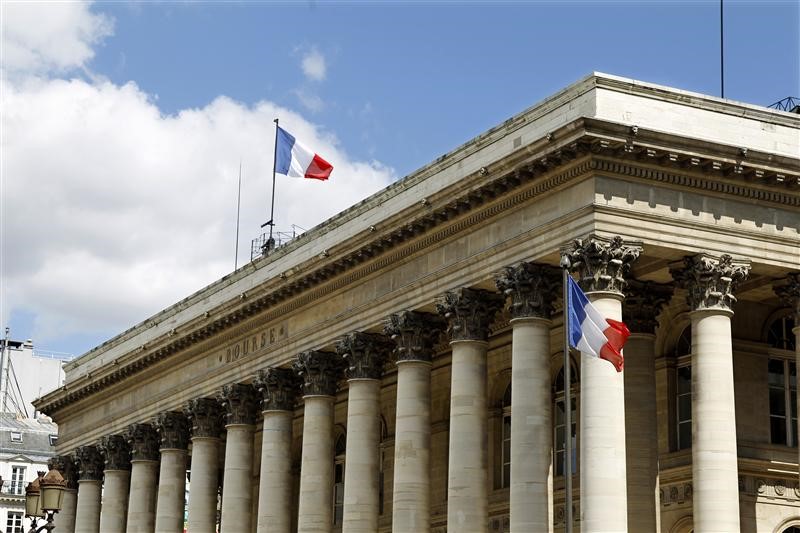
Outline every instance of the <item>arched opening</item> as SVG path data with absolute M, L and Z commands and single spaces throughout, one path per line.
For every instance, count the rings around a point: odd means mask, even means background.
M 501 427 L 501 488 L 510 488 L 511 455 L 510 457 L 511 437 L 511 384 L 509 384 L 506 389 L 502 398 L 501 403 L 502 420 Z
M 343 520 L 344 479 L 345 471 L 346 437 L 345 433 L 341 432 L 336 438 L 334 448 L 334 483 L 333 506 L 333 517 L 334 525 L 341 525 Z
M 566 466 L 565 461 L 567 432 L 566 423 L 565 384 L 565 373 L 562 365 L 556 376 L 554 383 L 554 405 L 553 428 L 554 461 L 553 470 L 555 476 L 564 476 Z M 574 476 L 578 471 L 578 451 L 577 430 L 579 397 L 578 374 L 574 361 L 570 358 L 571 378 L 571 431 L 569 431 L 571 444 L 571 469 Z

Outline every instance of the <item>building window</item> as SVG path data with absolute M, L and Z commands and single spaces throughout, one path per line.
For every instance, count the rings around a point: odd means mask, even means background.
M 12 431 L 11 430 L 10 435 L 11 442 L 15 442 L 20 443 L 22 442 L 22 433 L 20 432 Z
M 344 480 L 345 470 L 346 436 L 342 433 L 337 439 L 335 445 L 334 478 L 333 505 L 333 521 L 334 525 L 341 525 L 343 521 Z
M 57 443 L 58 439 L 58 435 L 52 434 L 50 434 L 49 437 L 49 442 L 50 446 L 55 446 Z
M 554 430 L 554 471 L 556 476 L 564 476 L 565 470 L 566 437 L 565 388 L 565 377 L 563 367 L 557 375 L 555 383 Z M 577 422 L 578 418 L 577 407 L 578 402 L 577 391 L 577 374 L 574 364 L 571 368 L 572 381 L 571 394 L 571 468 L 573 475 L 577 473 Z
M 786 315 L 772 322 L 767 333 L 769 343 L 771 347 L 783 350 L 795 351 L 796 347 L 796 340 L 793 331 L 795 325 L 795 321 L 793 315 Z
M 768 366 L 769 407 L 770 411 L 770 431 L 771 443 L 789 446 L 797 446 L 797 417 L 796 402 L 797 392 L 796 365 L 793 361 L 778 359 L 769 359 Z
M 6 533 L 24 533 L 23 526 L 23 513 L 21 512 L 9 511 L 7 514 L 7 520 Z
M 692 367 L 688 366 L 682 366 L 677 369 L 677 391 L 676 412 L 677 446 L 678 450 L 689 449 L 692 445 L 692 410 L 691 379 Z
M 501 487 L 506 488 L 510 487 L 511 458 L 510 452 L 511 442 L 511 385 L 509 384 L 503 396 L 501 405 L 502 411 L 501 457 Z
M 22 466 L 18 466 L 14 465 L 16 466 L 12 466 L 12 470 L 11 487 L 10 493 L 17 495 L 23 495 L 25 472 L 26 474 L 26 467 Z

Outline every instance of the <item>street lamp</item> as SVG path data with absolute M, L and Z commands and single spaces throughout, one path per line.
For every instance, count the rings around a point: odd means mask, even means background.
M 67 483 L 57 469 L 50 469 L 48 473 L 38 472 L 38 477 L 26 486 L 26 514 L 31 520 L 31 527 L 28 533 L 40 533 L 44 531 L 51 532 L 55 527 L 53 520 L 55 514 L 61 510 L 63 498 Z M 45 524 L 37 528 L 39 518 L 46 519 Z

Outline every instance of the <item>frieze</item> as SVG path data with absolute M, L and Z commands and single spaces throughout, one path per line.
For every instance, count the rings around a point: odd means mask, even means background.
M 219 395 L 218 400 L 224 411 L 225 421 L 225 426 L 238 424 L 251 425 L 255 424 L 257 405 L 256 391 L 252 385 L 239 383 L 225 385 Z
M 192 438 L 219 438 L 223 430 L 222 409 L 217 400 L 212 398 L 198 398 L 189 401 L 186 407 L 185 412 L 191 423 L 192 433 Z
M 800 486 L 796 476 L 786 479 L 747 475 L 740 477 L 740 484 L 739 491 L 759 498 L 778 499 L 787 500 L 796 502 L 800 501 Z
M 130 448 L 132 460 L 158 461 L 159 457 L 159 442 L 158 435 L 155 428 L 150 423 L 138 423 L 130 426 L 125 436 Z
M 501 294 L 481 289 L 459 288 L 447 292 L 438 298 L 436 304 L 437 311 L 448 321 L 448 330 L 451 341 L 471 340 L 480 341 L 487 341 L 491 324 L 496 314 L 503 306 L 505 299 Z
M 190 430 L 190 422 L 185 413 L 174 411 L 160 413 L 156 419 L 155 427 L 159 437 L 160 445 L 160 450 L 171 449 L 188 450 Z
M 735 260 L 729 255 L 725 254 L 717 258 L 707 254 L 699 254 L 685 257 L 682 264 L 673 264 L 670 269 L 672 275 L 678 285 L 687 290 L 687 303 L 692 311 L 703 310 L 712 310 L 731 311 L 737 299 L 733 294 L 738 284 L 747 278 L 750 268 L 749 262 L 742 260 Z
M 259 370 L 254 381 L 254 385 L 261 396 L 261 407 L 262 411 L 270 411 L 274 410 L 293 411 L 299 391 L 299 381 L 297 375 L 290 369 L 284 368 L 270 367 L 270 368 Z
M 391 340 L 384 335 L 360 332 L 351 332 L 342 338 L 337 344 L 336 349 L 338 354 L 343 358 L 345 366 L 345 374 L 348 379 L 380 379 L 387 359 L 394 346 Z
M 78 468 L 79 480 L 92 480 L 97 481 L 103 479 L 104 461 L 101 453 L 98 447 L 93 445 L 82 446 L 77 448 L 75 454 L 75 460 Z
M 48 469 L 54 469 L 60 472 L 60 473 L 67 483 L 67 488 L 70 489 L 77 490 L 78 486 L 78 469 L 72 457 L 67 455 L 57 455 L 50 458 L 47 463 Z
M 663 308 L 670 300 L 674 291 L 671 285 L 655 283 L 651 281 L 629 280 L 625 289 L 625 298 L 622 308 L 622 315 L 623 321 L 633 333 L 647 333 L 654 334 L 658 324 L 657 318 Z
M 512 319 L 530 317 L 549 319 L 553 311 L 554 303 L 561 291 L 561 269 L 548 265 L 523 262 L 513 266 L 505 267 L 502 271 L 495 275 L 495 282 L 498 290 L 510 299 L 509 309 Z
M 397 361 L 417 361 L 430 362 L 435 352 L 435 347 L 439 342 L 446 327 L 446 323 L 443 318 L 436 314 L 406 310 L 389 316 L 384 324 L 384 333 L 389 336 L 396 344 L 394 354 Z
M 577 239 L 568 247 L 561 253 L 570 259 L 570 270 L 579 274 L 579 284 L 585 292 L 610 292 L 622 294 L 626 284 L 625 278 L 629 272 L 633 262 L 637 260 L 642 250 L 642 243 L 637 241 L 624 241 L 619 235 L 609 239 L 594 235 L 581 239 Z
M 667 485 L 662 485 L 659 490 L 659 499 L 662 506 L 680 505 L 688 502 L 691 504 L 693 489 L 692 483 L 684 482 L 680 483 Z
M 293 368 L 302 381 L 303 396 L 334 396 L 337 389 L 337 383 L 342 374 L 343 366 L 341 359 L 334 353 L 314 350 L 310 350 L 299 354 L 293 364 Z
M 219 363 L 227 364 L 236 362 L 243 358 L 265 349 L 282 340 L 287 339 L 289 335 L 288 320 L 281 324 L 257 331 L 219 350 L 217 358 Z
M 131 451 L 127 441 L 123 435 L 106 435 L 100 440 L 99 448 L 104 458 L 104 467 L 105 471 L 118 470 L 131 470 Z

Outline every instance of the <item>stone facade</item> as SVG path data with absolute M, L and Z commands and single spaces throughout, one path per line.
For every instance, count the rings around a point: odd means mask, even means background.
M 65 387 L 36 401 L 60 425 L 59 454 L 76 454 L 79 478 L 75 531 L 97 531 L 97 522 L 127 531 L 180 531 L 181 494 L 184 468 L 190 467 L 189 531 L 213 533 L 221 516 L 223 531 L 464 531 L 562 531 L 571 515 L 573 531 L 776 532 L 800 525 L 797 431 L 792 421 L 800 315 L 800 119 L 796 115 L 603 75 L 592 75 L 484 134 L 325 223 L 67 365 Z M 572 508 L 567 508 L 561 459 L 565 459 L 564 334 L 560 257 L 569 257 L 572 274 L 605 317 L 628 322 L 631 331 L 621 373 L 604 360 L 572 352 L 575 442 Z M 157 447 L 161 469 L 158 485 L 142 470 Z M 100 499 L 99 483 L 130 505 L 110 509 Z M 148 520 L 150 501 L 157 501 L 155 527 Z

